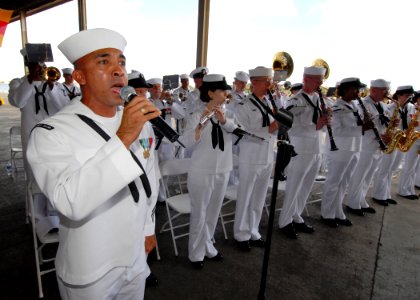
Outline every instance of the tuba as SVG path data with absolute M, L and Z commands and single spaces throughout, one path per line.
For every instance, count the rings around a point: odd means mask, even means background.
M 277 52 L 274 57 L 273 59 L 272 66 L 273 71 L 274 69 L 274 74 L 273 81 L 277 82 L 282 81 L 288 78 L 292 75 L 294 66 L 293 60 L 291 56 L 286 52 L 282 51 L 283 52 Z
M 411 117 L 411 121 L 407 128 L 404 132 L 405 136 L 400 139 L 397 146 L 399 150 L 403 152 L 407 152 L 412 146 L 416 140 L 420 138 L 420 132 L 419 132 L 415 130 L 418 125 L 419 124 L 418 119 L 420 112 L 420 107 L 416 105 L 416 113 L 412 116 Z
M 48 81 L 52 81 L 53 82 L 58 81 L 61 77 L 61 72 L 57 69 L 59 68 L 53 67 L 49 67 L 45 69 L 43 75 L 44 80 Z
M 390 139 L 390 141 L 387 145 L 387 149 L 383 151 L 383 153 L 388 154 L 392 153 L 398 146 L 400 142 L 400 140 L 405 138 L 406 137 L 404 131 L 403 131 L 398 128 L 399 124 L 395 125 L 397 119 L 398 121 L 399 119 L 399 110 L 400 106 L 399 102 L 390 98 L 388 99 L 395 103 L 395 108 L 393 114 L 391 118 L 388 126 L 385 133 Z

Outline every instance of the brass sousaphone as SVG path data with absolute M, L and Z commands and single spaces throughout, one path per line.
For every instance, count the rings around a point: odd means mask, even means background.
M 288 78 L 292 75 L 294 66 L 293 60 L 292 57 L 286 52 L 282 51 L 276 53 L 273 59 L 272 66 L 273 71 L 274 69 L 274 76 L 273 81 L 278 81 L 276 82 L 282 81 Z

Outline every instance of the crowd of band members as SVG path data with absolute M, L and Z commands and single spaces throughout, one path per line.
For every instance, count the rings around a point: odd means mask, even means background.
M 162 78 L 145 79 L 142 73 L 135 71 L 128 74 L 129 84 L 136 89 L 137 94 L 146 96 L 162 112 L 161 117 L 181 134 L 181 139 L 187 148 L 171 143 L 155 131 L 157 158 L 154 165 L 158 171 L 159 162 L 172 159 L 187 158 L 191 159 L 191 169 L 188 175 L 188 189 L 190 193 L 192 210 L 191 214 L 188 256 L 193 266 L 200 269 L 204 266 L 204 259 L 220 261 L 224 258 L 213 245 L 213 236 L 228 182 L 237 186 L 238 192 L 233 230 L 238 249 L 249 252 L 252 247 L 266 247 L 259 228 L 269 183 L 272 179 L 276 137 L 279 124 L 266 110 L 286 109 L 293 114 L 294 122 L 287 135 L 298 155 L 292 158 L 286 170 L 287 178 L 282 210 L 279 217 L 278 225 L 282 233 L 289 238 L 296 239 L 299 233 L 312 233 L 316 230 L 301 217 L 322 164 L 327 171 L 323 189 L 320 216 L 323 223 L 332 228 L 353 225 L 346 213 L 361 216 L 376 211 L 369 204 L 367 193 L 373 180 L 372 200 L 381 206 L 398 203 L 392 198 L 391 187 L 392 174 L 403 164 L 396 194 L 411 200 L 418 199 L 415 188 L 420 186 L 420 179 L 418 151 L 420 145 L 417 140 L 407 153 L 397 149 L 388 155 L 381 151 L 372 127 L 377 129 L 386 143 L 390 142 L 391 137 L 385 135 L 395 109 L 399 109 L 395 127 L 405 130 L 417 121 L 418 95 L 411 86 L 401 86 L 396 89 L 393 101 L 386 102 L 391 83 L 381 78 L 370 81 L 369 94 L 362 100 L 370 115 L 365 115 L 358 100 L 361 88 L 367 87 L 356 77 L 344 78 L 337 87 L 336 98 L 328 98 L 318 92 L 323 82 L 325 69 L 316 67 L 304 67 L 302 83 L 291 84 L 289 94 L 274 91 L 274 102 L 269 101 L 268 92 L 273 86 L 273 72 L 271 68 L 262 67 L 236 72 L 232 89 L 222 74 L 210 74 L 207 67 L 198 67 L 189 74 L 180 74 L 180 87 L 164 92 Z M 22 139 L 25 150 L 30 131 L 36 123 L 52 115 L 67 103 L 80 96 L 80 89 L 73 83 L 71 67 L 63 69 L 65 83 L 49 82 L 49 89 L 42 92 L 50 105 L 49 112 L 46 106 L 35 112 L 33 105 L 26 105 L 38 92 L 40 69 L 46 66 L 37 62 L 28 64 L 30 74 L 27 81 L 20 79 L 11 82 L 9 102 L 22 110 Z M 231 133 L 238 127 L 264 139 L 258 140 L 245 136 L 236 144 L 237 137 Z M 331 126 L 337 151 L 330 151 L 326 126 Z M 164 202 L 166 197 L 165 190 L 159 183 L 159 173 L 157 170 L 158 201 Z M 200 120 L 214 111 L 208 122 L 204 127 Z M 329 107 L 322 109 L 320 97 L 324 97 Z M 25 163 L 29 179 L 33 178 L 29 166 Z M 238 167 L 233 166 L 234 155 L 239 160 Z M 252 88 L 252 93 L 245 93 L 248 83 Z M 189 85 L 190 77 L 195 82 L 192 90 Z M 47 213 L 49 219 L 58 217 Z M 37 190 L 38 197 L 44 197 Z

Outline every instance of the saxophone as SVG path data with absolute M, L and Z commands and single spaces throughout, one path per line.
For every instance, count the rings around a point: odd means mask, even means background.
M 405 138 L 405 134 L 404 131 L 403 131 L 398 128 L 399 124 L 400 123 L 395 121 L 399 120 L 399 111 L 400 105 L 398 101 L 393 100 L 389 99 L 395 103 L 395 105 L 396 105 L 392 116 L 386 131 L 385 133 L 389 138 L 390 136 L 390 141 L 387 145 L 387 149 L 383 151 L 383 153 L 388 154 L 392 153 L 397 147 L 399 143 L 402 138 Z
M 415 130 L 418 125 L 419 124 L 418 119 L 420 112 L 420 107 L 416 105 L 415 104 L 416 109 L 416 113 L 415 114 L 411 116 L 411 121 L 408 127 L 405 131 L 405 137 L 400 140 L 398 144 L 398 146 L 399 150 L 403 152 L 407 152 L 412 146 L 416 140 L 420 138 L 420 132 L 419 132 Z

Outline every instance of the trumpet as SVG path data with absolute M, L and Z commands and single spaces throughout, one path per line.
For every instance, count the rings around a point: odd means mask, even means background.
M 61 73 L 58 68 L 54 67 L 47 67 L 43 72 L 43 76 L 44 80 L 52 82 L 58 81 L 61 77 Z

